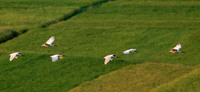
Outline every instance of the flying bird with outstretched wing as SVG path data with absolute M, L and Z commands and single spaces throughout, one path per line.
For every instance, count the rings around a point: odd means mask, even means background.
M 123 54 L 129 54 L 133 52 L 136 52 L 136 49 L 129 49 L 124 51 L 123 50 Z
M 10 55 L 10 59 L 9 60 L 11 61 L 16 58 L 16 59 L 20 57 L 18 56 L 22 56 L 20 52 L 14 52 L 16 53 L 11 53 Z
M 172 53 L 181 53 L 181 51 L 179 51 L 181 48 L 182 47 L 180 43 L 178 44 L 174 47 L 174 48 L 169 51 Z
M 112 61 L 115 57 L 116 59 L 116 55 L 112 54 L 110 55 L 108 55 L 104 57 L 105 61 L 104 62 L 105 66 L 109 61 Z
M 52 59 L 52 62 L 54 62 L 58 60 L 59 58 L 62 59 L 63 59 L 63 56 L 65 55 L 56 54 L 49 57 L 53 58 Z
M 41 46 L 46 47 L 51 47 L 56 46 L 51 44 L 55 41 L 55 37 L 53 36 L 51 36 L 46 43 Z

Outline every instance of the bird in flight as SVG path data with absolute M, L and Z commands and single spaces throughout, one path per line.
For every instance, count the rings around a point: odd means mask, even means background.
M 169 52 L 174 53 L 180 53 L 182 52 L 178 50 L 182 47 L 180 43 L 178 44 L 174 47 L 174 48 L 169 51 Z
M 115 56 L 117 55 L 112 54 L 110 55 L 108 55 L 103 58 L 105 59 L 104 63 L 106 66 L 107 63 L 117 57 Z
M 44 44 L 41 46 L 46 47 L 51 47 L 56 46 L 51 44 L 53 43 L 55 39 L 54 36 L 51 36 L 48 41 Z
M 135 52 L 137 50 L 135 49 L 129 49 L 122 52 L 125 54 L 130 54 L 131 52 Z
M 54 62 L 58 60 L 58 58 L 63 59 L 63 56 L 65 55 L 61 55 L 58 54 L 50 56 L 52 58 L 52 62 Z
M 18 56 L 22 56 L 20 52 L 14 52 L 16 53 L 11 53 L 10 55 L 10 59 L 8 60 L 12 61 L 15 57 L 16 59 L 20 57 Z

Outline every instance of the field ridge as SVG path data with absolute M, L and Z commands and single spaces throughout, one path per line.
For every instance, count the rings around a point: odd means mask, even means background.
M 66 14 L 62 17 L 46 23 L 44 24 L 40 24 L 42 25 L 38 27 L 40 28 L 44 28 L 48 27 L 53 24 L 55 24 L 62 21 L 65 21 L 73 17 L 74 16 L 75 16 L 83 12 L 88 10 L 90 8 L 101 6 L 101 5 L 110 1 L 114 1 L 112 0 L 99 0 L 101 1 L 94 2 L 84 6 L 80 6 L 79 8 L 74 10 L 70 13 Z M 23 28 L 18 31 L 12 32 L 12 34 L 11 34 L 12 36 L 7 35 L 3 35 L 3 37 L 0 37 L 1 39 L 3 38 L 2 42 L 0 39 L 0 44 L 5 42 L 16 37 L 29 31 L 31 29 L 29 28 Z M 14 30 L 16 29 L 12 29 L 10 30 Z
M 83 12 L 88 10 L 89 8 L 98 7 L 96 6 L 101 6 L 101 5 L 110 1 L 114 1 L 112 0 L 100 0 L 102 1 L 94 2 L 85 6 L 82 6 L 78 9 L 76 9 L 70 13 L 65 15 L 61 18 L 59 18 L 53 21 L 46 23 L 41 26 L 41 28 L 45 28 L 51 26 L 49 25 L 55 24 L 59 22 L 65 21 L 73 17 L 74 16 L 75 16 Z
M 0 31 L 0 35 L 1 33 L 0 38 L 0 44 L 1 44 L 16 37 L 29 31 L 30 30 L 25 28 L 23 29 L 22 29 L 18 31 L 19 30 L 10 29 L 2 30 L 2 33 L 1 30 Z

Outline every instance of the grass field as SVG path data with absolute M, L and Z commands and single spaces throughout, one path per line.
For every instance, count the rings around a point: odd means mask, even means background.
M 155 92 L 198 92 L 200 90 L 199 85 L 200 87 L 200 77 L 199 79 L 200 74 L 199 69 L 200 71 L 199 67 L 198 69 L 196 69 L 190 73 L 169 83 L 164 85 L 162 85 L 158 87 L 154 90 L 152 91 Z
M 64 7 L 80 5 L 81 1 L 74 1 L 74 3 L 66 1 L 61 2 L 55 5 L 50 2 L 47 3 L 43 2 L 40 6 L 49 6 L 49 13 L 57 11 L 59 14 L 53 14 L 46 17 L 43 15 L 33 22 L 29 23 L 24 20 L 21 23 L 28 27 L 31 25 L 38 27 L 32 28 L 27 32 L 13 39 L 0 44 L 0 76 L 1 80 L 0 89 L 2 92 L 25 91 L 43 91 L 47 92 L 64 91 L 82 91 L 88 88 L 97 91 L 107 90 L 110 91 L 122 91 L 122 89 L 127 89 L 127 91 L 144 92 L 144 90 L 174 92 L 182 92 L 182 90 L 186 90 L 193 92 L 197 92 L 199 84 L 198 69 L 196 66 L 200 64 L 199 59 L 200 33 L 200 23 L 199 19 L 200 13 L 200 2 L 194 0 L 188 1 L 172 0 L 168 1 L 130 0 L 117 0 L 108 2 L 96 7 L 91 8 L 65 21 L 59 22 L 46 28 L 39 27 L 42 24 L 60 17 L 70 12 L 60 12 L 63 10 L 57 7 Z M 54 43 L 57 47 L 47 48 L 40 47 L 51 36 L 55 36 L 56 41 Z M 178 43 L 182 43 L 182 49 L 183 53 L 177 54 L 168 53 L 170 52 L 168 51 Z M 103 56 L 114 53 L 118 56 L 115 60 L 110 62 L 105 67 Z M 9 62 L 9 54 L 17 51 L 21 52 L 24 56 L 12 62 Z M 57 53 L 65 55 L 64 59 L 54 63 L 52 63 L 49 56 Z M 130 48 L 136 48 L 138 52 L 123 56 L 122 51 Z M 120 85 L 116 83 L 115 79 L 124 79 L 119 82 L 123 85 L 121 90 Z M 29 1 L 31 4 L 35 2 L 35 6 L 40 1 Z M 4 27 L 11 26 L 8 22 L 5 26 L 1 25 Z M 185 89 L 190 83 L 194 83 L 186 89 Z M 113 87 L 116 87 L 120 89 L 110 89 Z M 131 88 L 125 86 L 131 84 Z M 18 6 L 23 8 L 23 4 Z M 55 7 L 58 10 L 51 9 Z M 115 76 L 121 73 L 121 76 Z M 44 22 L 39 21 L 41 18 Z M 5 8 L 8 6 L 3 4 Z M 132 81 L 128 81 L 129 77 Z M 107 83 L 108 87 L 105 87 Z M 103 87 L 106 89 L 101 89 Z
M 51 0 L 16 0 L 11 0 L 7 1 L 3 0 L 0 0 L 1 3 L 0 6 L 0 30 L 4 30 L 6 32 L 0 33 L 0 36 L 6 36 L 6 38 L 12 37 L 12 35 L 6 35 L 10 33 L 5 30 L 14 30 L 19 34 L 23 33 L 23 30 L 27 30 L 34 29 L 38 27 L 40 27 L 45 24 L 52 21 L 58 20 L 70 14 L 84 6 L 85 6 L 101 0 L 74 0 L 57 0 L 59 1 Z M 0 42 L 4 42 L 2 41 L 0 41 Z M 3 39 L 2 37 L 0 38 Z
M 83 0 L 85 1 L 79 0 L 57 0 L 59 1 L 51 0 L 17 0 L 19 1 L 13 0 L 6 1 L 4 0 L 0 0 L 1 2 L 0 21 L 1 19 L 0 26 L 1 27 L 9 27 L 7 28 L 14 27 L 31 27 L 40 26 L 45 23 L 55 20 L 59 18 L 64 17 L 65 14 L 68 14 L 74 10 L 94 2 L 98 1 L 100 0 Z
M 189 72 L 194 69 L 193 67 L 189 67 L 180 65 L 174 65 L 159 63 L 144 63 L 142 64 L 132 65 L 125 67 L 121 69 L 102 76 L 94 80 L 87 82 L 76 87 L 69 91 L 70 92 L 123 92 L 149 92 L 153 88 L 158 86 L 161 84 L 163 84 L 173 80 L 176 78 L 188 73 Z M 162 91 L 157 91 L 160 92 L 164 92 Z

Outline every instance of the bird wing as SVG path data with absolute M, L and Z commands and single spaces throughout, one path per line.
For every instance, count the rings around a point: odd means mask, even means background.
M 181 44 L 177 44 L 179 45 L 176 45 L 173 49 L 179 50 L 181 48 Z
M 50 37 L 48 41 L 47 40 L 46 44 L 52 44 L 53 43 L 55 39 L 53 35 L 52 37 Z
M 135 52 L 137 50 L 135 49 L 129 49 L 133 52 Z
M 122 53 L 126 54 L 129 54 L 129 50 L 127 50 Z
M 54 62 L 58 60 L 58 56 L 56 55 L 52 56 L 51 55 L 52 61 L 53 62 Z
M 11 61 L 16 57 L 17 53 L 14 53 L 10 54 L 10 61 Z
M 104 65 L 105 64 L 106 65 L 110 60 L 110 58 L 109 57 L 105 57 Z

